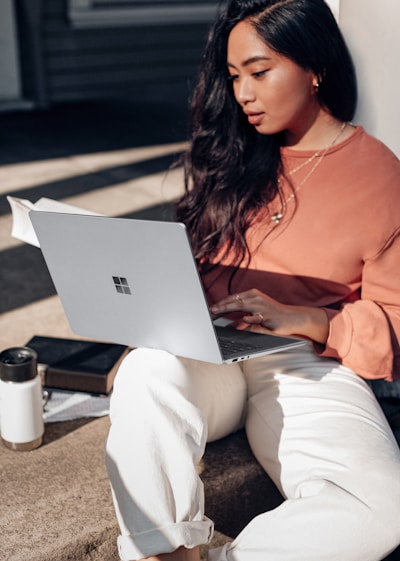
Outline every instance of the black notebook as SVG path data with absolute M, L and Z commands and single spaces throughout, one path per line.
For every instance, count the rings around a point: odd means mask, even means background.
M 40 336 L 35 336 L 25 345 L 38 352 L 38 363 L 42 378 L 42 384 L 44 388 L 86 392 L 96 394 L 107 394 L 111 391 L 116 372 L 122 360 L 129 350 L 127 346 L 117 344 Z

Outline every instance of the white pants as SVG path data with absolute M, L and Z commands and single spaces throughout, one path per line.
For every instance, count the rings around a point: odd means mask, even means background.
M 210 541 L 214 525 L 204 514 L 203 488 L 197 469 L 207 441 L 218 439 L 245 425 L 249 441 L 255 456 L 286 499 L 280 506 L 253 519 L 234 541 L 209 553 L 211 561 L 379 561 L 400 543 L 400 453 L 389 427 L 370 389 L 362 379 L 333 360 L 316 358 L 310 346 L 231 365 L 221 366 L 178 358 L 161 351 L 140 349 L 131 352 L 122 364 L 116 377 L 111 404 L 111 428 L 107 444 L 106 459 L 121 535 L 118 541 L 122 561 L 129 561 L 174 550 L 182 545 L 190 548 Z

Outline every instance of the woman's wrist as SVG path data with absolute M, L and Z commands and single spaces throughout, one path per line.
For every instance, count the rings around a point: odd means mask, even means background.
M 296 334 L 307 338 L 320 344 L 325 345 L 329 335 L 329 320 L 325 311 L 320 308 L 298 306 L 297 310 L 299 313 L 299 322 Z

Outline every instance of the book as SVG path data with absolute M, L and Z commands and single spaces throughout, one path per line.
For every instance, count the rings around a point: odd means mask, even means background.
M 126 346 L 112 343 L 98 342 L 43 336 L 35 336 L 25 345 L 38 353 L 38 370 L 41 375 L 43 388 L 52 389 L 85 392 L 95 394 L 107 394 L 111 392 L 116 373 L 121 362 L 130 349 Z
M 12 225 L 11 236 L 19 240 L 39 248 L 39 242 L 30 220 L 29 213 L 32 211 L 38 211 L 57 212 L 78 214 L 97 215 L 99 214 L 72 205 L 55 200 L 43 197 L 34 203 L 26 199 L 22 199 L 10 196 L 6 196 L 10 205 L 12 213 Z

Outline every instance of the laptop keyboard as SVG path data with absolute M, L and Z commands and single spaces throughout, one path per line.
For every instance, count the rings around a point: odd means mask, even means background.
M 257 347 L 246 342 L 240 341 L 225 337 L 219 337 L 219 342 L 221 350 L 222 350 L 223 354 L 240 353 L 251 351 L 257 348 Z

